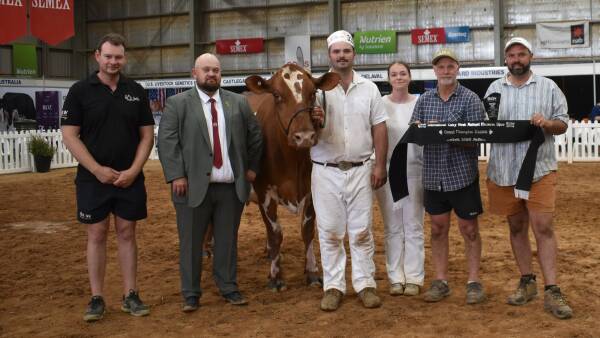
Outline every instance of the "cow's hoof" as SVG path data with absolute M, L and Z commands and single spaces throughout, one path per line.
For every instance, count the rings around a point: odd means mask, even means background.
M 277 279 L 270 279 L 268 283 L 268 288 L 273 292 L 279 292 L 287 290 L 287 286 L 285 284 L 283 280 Z
M 313 287 L 321 287 L 323 286 L 323 282 L 321 277 L 317 276 L 310 276 L 310 275 L 306 277 L 306 282 L 308 286 Z

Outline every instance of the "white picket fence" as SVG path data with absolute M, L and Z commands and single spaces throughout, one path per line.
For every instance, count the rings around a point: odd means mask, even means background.
M 568 130 L 563 134 L 555 136 L 555 149 L 558 161 L 565 161 L 569 163 L 576 162 L 600 162 L 600 125 L 599 121 L 589 122 L 568 121 Z M 489 160 L 490 144 L 481 144 L 479 160 L 485 161 Z
M 33 157 L 27 150 L 27 143 L 32 134 L 39 135 L 44 137 L 52 144 L 56 151 L 51 164 L 51 168 L 57 168 L 72 167 L 77 165 L 77 161 L 66 148 L 62 141 L 62 136 L 59 130 L 46 131 L 0 132 L 0 174 L 35 171 Z M 570 122 L 566 133 L 555 137 L 555 148 L 558 160 L 570 163 L 575 162 L 600 162 L 600 124 L 596 121 L 592 123 L 588 122 Z M 481 144 L 480 160 L 484 161 L 488 160 L 490 144 Z M 157 147 L 153 147 L 149 158 L 153 160 L 158 159 Z
M 51 163 L 51 169 L 77 166 L 78 162 L 71 154 L 63 143 L 60 130 L 51 130 L 49 131 L 24 131 L 0 132 L 0 174 L 14 173 L 35 171 L 33 157 L 28 151 L 27 144 L 32 135 L 38 135 L 44 137 L 56 150 Z M 156 147 L 153 147 L 150 155 L 150 159 L 158 159 Z

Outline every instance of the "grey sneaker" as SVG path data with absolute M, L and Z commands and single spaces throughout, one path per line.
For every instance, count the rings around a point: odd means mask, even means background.
M 532 277 L 521 277 L 517 288 L 514 293 L 507 298 L 507 303 L 511 305 L 523 305 L 525 304 L 537 296 L 538 291 L 537 290 L 535 275 Z
M 427 302 L 437 302 L 441 300 L 450 295 L 451 291 L 448 285 L 445 281 L 441 280 L 433 280 L 431 284 L 430 289 L 425 292 L 423 299 Z
M 389 294 L 393 296 L 402 295 L 404 292 L 404 285 L 401 283 L 395 283 L 390 285 Z
M 375 288 L 371 287 L 366 287 L 359 292 L 358 295 L 363 304 L 364 308 L 376 308 L 381 306 L 381 300 L 377 294 Z
M 103 314 L 105 313 L 105 303 L 102 296 L 93 296 L 88 304 L 85 314 L 83 318 L 85 322 L 92 322 L 97 321 L 103 318 Z
M 420 286 L 416 284 L 408 283 L 405 286 L 404 291 L 404 295 L 407 296 L 415 296 L 419 294 L 420 290 Z
M 483 302 L 486 298 L 482 285 L 480 282 L 471 282 L 467 284 L 466 289 L 466 303 L 469 304 L 478 304 Z
M 558 286 L 554 286 L 544 292 L 544 309 L 549 312 L 557 318 L 562 319 L 567 319 L 572 317 L 572 310 L 567 303 Z
M 131 315 L 139 317 L 148 315 L 150 312 L 149 307 L 143 303 L 139 296 L 137 292 L 133 290 L 129 290 L 127 297 L 123 296 L 123 302 L 121 308 L 122 312 L 130 313 Z
M 322 299 L 320 305 L 321 310 L 326 311 L 334 311 L 338 309 L 340 305 L 343 295 L 343 293 L 336 289 L 332 288 L 325 291 Z

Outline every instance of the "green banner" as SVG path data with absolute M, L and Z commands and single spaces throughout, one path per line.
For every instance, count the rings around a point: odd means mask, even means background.
M 31 44 L 13 44 L 13 74 L 23 76 L 37 76 L 37 57 L 36 46 Z
M 355 50 L 357 54 L 369 54 L 392 53 L 397 53 L 397 37 L 395 31 L 368 31 L 366 32 L 355 32 L 354 37 Z

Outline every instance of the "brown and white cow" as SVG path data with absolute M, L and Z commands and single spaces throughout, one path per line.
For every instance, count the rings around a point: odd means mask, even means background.
M 268 81 L 257 75 L 248 77 L 245 81 L 248 88 L 257 95 L 249 95 L 248 99 L 262 127 L 264 148 L 260 172 L 253 185 L 258 201 L 259 208 L 266 227 L 267 237 L 267 249 L 271 264 L 269 276 L 269 287 L 274 291 L 285 290 L 280 261 L 283 236 L 277 213 L 278 204 L 284 206 L 293 213 L 301 212 L 301 232 L 305 247 L 305 271 L 307 284 L 320 286 L 321 282 L 313 249 L 315 222 L 315 215 L 311 195 L 311 174 L 310 147 L 317 143 L 317 131 L 314 126 L 310 115 L 314 104 L 317 89 L 330 90 L 338 84 L 340 78 L 337 74 L 328 73 L 319 78 L 315 78 L 301 67 L 293 64 L 287 64 L 280 68 Z

